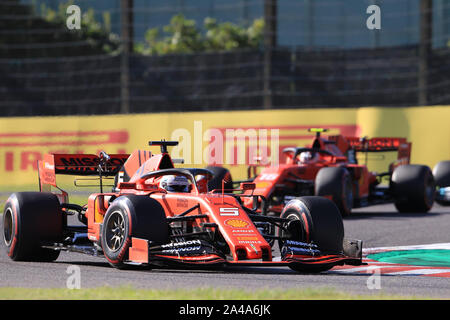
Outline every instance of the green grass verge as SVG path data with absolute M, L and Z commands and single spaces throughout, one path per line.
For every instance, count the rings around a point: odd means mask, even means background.
M 337 291 L 333 289 L 324 288 L 316 289 L 260 289 L 251 291 L 238 289 L 227 289 L 207 288 L 167 290 L 158 290 L 138 289 L 131 287 L 98 287 L 100 288 L 83 289 L 75 290 L 55 288 L 0 288 L 0 300 L 390 300 L 423 299 L 423 297 L 403 296 L 390 295 L 381 293 L 363 295 L 351 294 Z

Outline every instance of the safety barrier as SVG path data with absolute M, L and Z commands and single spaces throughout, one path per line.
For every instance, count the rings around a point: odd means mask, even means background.
M 382 108 L 375 107 L 344 109 L 301 109 L 218 112 L 200 112 L 89 116 L 0 118 L 0 187 L 4 189 L 12 186 L 37 184 L 37 160 L 41 159 L 45 153 L 97 153 L 101 150 L 111 153 L 129 153 L 136 149 L 144 149 L 159 152 L 157 148 L 148 146 L 148 140 L 175 139 L 180 140 L 180 145 L 171 149 L 173 158 L 184 158 L 186 167 L 202 167 L 213 161 L 221 163 L 230 168 L 234 179 L 246 177 L 246 165 L 261 153 L 261 147 L 273 164 L 282 161 L 281 149 L 291 146 L 303 146 L 311 142 L 313 135 L 306 130 L 310 127 L 323 127 L 331 129 L 329 134 L 339 134 L 365 136 L 372 137 L 381 136 L 405 137 L 413 143 L 411 159 L 412 163 L 428 164 L 432 168 L 439 160 L 450 159 L 450 106 L 434 106 L 432 107 Z M 386 169 L 385 161 L 389 161 L 389 155 L 384 158 L 369 159 L 369 167 L 376 171 Z

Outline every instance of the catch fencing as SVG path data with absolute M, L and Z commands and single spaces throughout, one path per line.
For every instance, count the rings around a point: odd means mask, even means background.
M 67 115 L 166 112 L 302 108 L 340 108 L 374 106 L 389 107 L 450 104 L 450 5 L 447 1 L 415 0 L 355 1 L 262 0 L 256 1 L 234 0 L 220 5 L 212 0 L 198 1 L 101 1 L 82 0 L 70 2 L 81 6 L 81 13 L 93 8 L 99 21 L 108 15 L 108 38 L 96 37 L 84 38 L 75 31 L 69 31 L 65 25 L 52 22 L 40 10 L 43 4 L 49 8 L 56 3 L 64 8 L 64 2 L 0 0 L 0 116 Z M 135 45 L 144 41 L 147 28 L 169 24 L 171 17 L 180 13 L 194 21 L 201 30 L 203 18 L 212 17 L 220 22 L 231 21 L 237 25 L 248 26 L 255 19 L 264 18 L 266 26 L 261 44 L 255 47 L 216 52 L 173 53 L 162 55 L 151 55 L 135 51 Z M 381 9 L 381 30 L 369 30 L 366 23 L 370 15 L 365 10 L 372 4 L 378 4 Z M 122 12 L 132 13 L 125 20 Z

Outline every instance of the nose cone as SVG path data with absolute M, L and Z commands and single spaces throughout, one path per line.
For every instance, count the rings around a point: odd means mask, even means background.
M 225 220 L 224 224 L 229 236 L 231 247 L 234 247 L 234 255 L 237 260 L 257 259 L 261 259 L 270 255 L 271 250 L 270 246 L 249 218 L 244 220 L 242 216 Z
M 271 248 L 270 246 L 253 223 L 253 222 L 234 197 L 226 196 L 223 198 L 210 198 L 209 202 L 211 205 L 211 217 L 219 227 L 220 231 L 227 243 L 233 256 L 233 260 L 266 259 L 271 256 Z

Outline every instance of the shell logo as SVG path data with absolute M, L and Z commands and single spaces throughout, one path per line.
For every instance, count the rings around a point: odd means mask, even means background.
M 225 225 L 226 224 L 232 227 L 239 228 L 244 228 L 248 227 L 249 223 L 243 220 L 237 219 L 229 219 L 225 221 Z
M 254 241 L 259 240 L 259 238 L 255 236 L 251 236 L 253 237 L 237 237 L 237 240 L 244 241 Z

